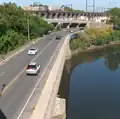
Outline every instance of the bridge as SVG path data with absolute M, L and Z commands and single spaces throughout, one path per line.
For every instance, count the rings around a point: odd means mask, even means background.
M 52 18 L 50 19 L 55 18 L 74 18 L 78 19 L 82 16 L 90 18 L 95 17 L 104 17 L 108 16 L 108 14 L 104 12 L 105 13 L 101 12 L 103 13 L 97 12 L 83 12 L 77 13 L 69 11 L 70 12 L 64 11 L 41 11 L 37 10 L 39 11 L 33 10 L 29 10 L 28 12 L 32 14 L 38 15 L 44 18 Z
M 29 44 L 24 48 L 17 52 L 13 55 L 3 60 L 0 57 L 0 88 L 2 92 L 2 96 L 0 98 L 0 113 L 6 117 L 5 119 L 9 118 L 10 119 L 27 119 L 31 118 L 40 119 L 51 118 L 59 112 L 54 113 L 54 107 L 59 107 L 59 102 L 62 102 L 63 111 L 65 114 L 65 100 L 60 100 L 62 99 L 57 98 L 57 94 L 59 87 L 60 82 L 65 60 L 71 53 L 69 49 L 69 40 L 70 36 L 68 31 L 57 31 L 59 32 L 54 32 L 45 36 L 42 38 L 37 40 L 34 44 L 32 43 Z M 38 76 L 26 76 L 25 72 L 26 66 L 30 61 L 34 61 L 41 65 L 41 70 Z M 27 52 L 30 47 L 35 47 L 40 48 L 40 49 L 38 53 L 35 57 L 33 56 L 29 56 L 28 57 Z M 63 36 L 61 40 L 55 40 L 55 38 L 56 34 L 57 35 Z M 6 84 L 5 85 L 3 90 L 2 84 Z M 55 101 L 57 104 L 57 106 L 55 106 Z M 13 68 L 10 68 L 14 66 L 17 66 Z
M 55 117 L 59 115 L 62 116 L 61 119 L 65 119 L 66 113 L 65 114 L 66 108 L 65 110 L 66 103 L 65 99 L 61 99 L 57 97 L 57 95 L 60 83 L 63 70 L 64 66 L 65 60 L 70 58 L 71 56 L 71 52 L 69 48 L 69 42 L 72 34 L 71 34 L 67 31 L 57 31 L 59 32 L 54 32 L 43 37 L 43 38 L 39 39 L 33 44 L 29 44 L 24 48 L 19 51 L 15 54 L 8 58 L 3 61 L 0 62 L 0 84 L 6 84 L 6 86 L 0 98 L 0 111 L 2 110 L 7 119 L 13 119 L 56 119 Z M 25 68 L 28 63 L 32 61 L 34 61 L 41 65 L 41 70 L 39 75 L 37 76 L 26 76 L 25 72 Z M 40 48 L 38 53 L 35 57 L 33 56 L 28 56 L 27 53 L 28 49 L 32 47 L 35 47 Z M 62 40 L 55 40 L 56 35 L 62 36 Z M 1 90 L 2 89 L 2 85 L 0 85 Z M 17 66 L 15 67 L 12 66 Z
M 90 12 L 86 13 L 85 12 L 81 13 L 67 12 L 63 11 L 65 12 L 61 11 L 27 11 L 34 15 L 37 15 L 41 17 L 47 21 L 47 22 L 52 23 L 55 27 L 68 28 L 73 27 L 80 28 L 78 27 L 83 27 L 87 26 L 88 27 L 95 26 L 100 27 L 99 24 L 99 23 L 101 24 L 106 23 L 106 22 L 109 18 L 107 13 L 94 13 Z

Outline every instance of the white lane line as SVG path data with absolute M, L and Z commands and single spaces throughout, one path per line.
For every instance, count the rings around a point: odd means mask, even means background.
M 45 38 L 46 37 L 43 37 L 39 38 L 36 40 L 31 42 L 32 43 L 28 44 L 24 45 L 20 48 L 22 49 L 20 49 L 6 58 L 5 59 L 5 60 L 0 61 L 0 66 L 7 62 L 8 61 L 13 57 L 21 53 L 31 46 L 32 44 L 33 46 L 33 43 L 32 42 L 34 42 L 34 45 L 35 44 L 41 40 Z
M 4 89 L 2 94 L 4 94 L 9 88 L 20 76 L 25 70 L 26 69 L 26 65 L 14 78 L 5 88 L 6 89 Z M 43 48 L 45 49 L 41 50 L 41 51 L 38 55 L 31 60 L 31 62 L 37 59 L 48 47 L 52 42 L 54 40 L 52 40 L 46 45 L 47 46 Z
M 1 71 L 0 76 L 2 76 L 6 73 L 4 72 L 2 72 Z
M 36 89 L 40 82 L 42 78 L 47 70 L 48 67 L 52 61 L 55 55 L 57 50 L 61 44 L 61 42 L 60 42 L 53 54 L 50 59 L 48 63 L 40 77 L 35 86 L 33 89 L 33 90 L 27 100 L 25 104 L 17 118 L 18 119 L 20 119 L 22 115 L 22 113 L 23 113 L 31 98 Z M 62 40 L 61 39 L 61 41 L 62 41 Z

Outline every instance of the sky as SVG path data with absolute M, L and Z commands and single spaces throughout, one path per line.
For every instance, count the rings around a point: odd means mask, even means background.
M 85 8 L 86 0 L 0 0 L 0 3 L 7 2 L 15 2 L 17 4 L 22 6 L 26 6 L 31 4 L 35 2 L 38 2 L 42 4 L 56 6 L 67 5 L 72 4 L 74 10 L 75 9 L 85 10 Z M 105 8 L 117 7 L 120 7 L 120 0 L 95 0 L 96 6 L 96 10 L 102 10 L 100 9 L 104 7 Z M 89 6 L 93 4 L 93 0 L 88 0 L 88 4 Z M 93 9 L 89 7 L 88 10 L 89 10 Z

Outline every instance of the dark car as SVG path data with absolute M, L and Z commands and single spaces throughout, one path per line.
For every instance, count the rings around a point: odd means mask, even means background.
M 61 39 L 61 36 L 55 36 L 57 37 L 54 39 L 59 40 Z

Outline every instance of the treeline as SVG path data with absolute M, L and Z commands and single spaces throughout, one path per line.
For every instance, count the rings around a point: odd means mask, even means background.
M 12 3 L 5 3 L 2 5 L 0 5 L 0 54 L 3 54 L 15 49 L 15 48 L 28 42 L 27 35 L 28 37 L 28 24 L 29 22 L 30 39 L 28 40 L 32 40 L 34 38 L 40 37 L 44 35 L 42 34 L 47 34 L 49 30 L 52 30 L 53 28 L 53 26 L 42 19 L 40 17 L 31 15 L 23 10 L 22 8 L 17 6 L 16 4 Z

